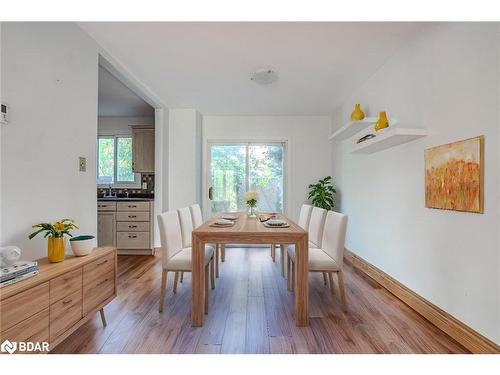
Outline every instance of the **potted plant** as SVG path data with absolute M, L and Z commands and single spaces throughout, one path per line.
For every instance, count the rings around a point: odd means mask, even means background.
M 33 227 L 38 229 L 29 236 L 30 240 L 40 233 L 45 232 L 44 238 L 48 238 L 48 260 L 52 263 L 60 262 L 64 260 L 64 235 L 67 235 L 71 237 L 70 231 L 78 228 L 73 220 L 69 219 L 64 219 L 53 224 L 47 223 L 42 223 L 31 226 Z
M 254 218 L 256 217 L 255 208 L 257 205 L 259 198 L 259 193 L 256 191 L 248 191 L 250 192 L 246 192 L 244 198 L 246 206 L 249 208 L 248 213 L 248 217 L 250 218 Z
M 328 210 L 332 210 L 334 207 L 334 196 L 336 192 L 331 182 L 332 178 L 330 175 L 318 181 L 319 182 L 315 184 L 311 184 L 308 186 L 310 190 L 308 198 L 309 198 L 314 206 Z

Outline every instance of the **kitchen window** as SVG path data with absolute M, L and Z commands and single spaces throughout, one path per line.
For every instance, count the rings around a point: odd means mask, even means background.
M 97 184 L 107 186 L 111 185 L 114 187 L 140 187 L 140 174 L 134 173 L 132 167 L 132 136 L 98 136 L 97 155 Z

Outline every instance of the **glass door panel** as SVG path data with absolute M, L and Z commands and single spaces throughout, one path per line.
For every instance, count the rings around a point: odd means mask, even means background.
M 210 178 L 211 194 L 210 206 L 212 214 L 222 212 L 238 211 L 243 209 L 243 199 L 246 188 L 246 145 L 211 145 L 210 150 L 211 174 Z
M 249 191 L 259 191 L 259 200 L 257 208 L 258 211 L 273 212 L 283 212 L 283 145 L 252 145 L 248 145 Z

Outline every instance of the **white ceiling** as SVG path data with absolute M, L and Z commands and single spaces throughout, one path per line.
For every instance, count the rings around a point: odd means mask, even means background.
M 344 98 L 372 74 L 408 39 L 429 25 L 421 23 L 342 23 L 338 22 L 318 23 L 305 22 L 299 23 L 234 23 L 188 23 L 160 22 L 152 23 L 112 22 L 92 22 L 79 24 L 84 29 L 112 55 L 120 61 L 160 98 L 168 108 L 197 108 L 202 114 L 277 115 L 331 114 Z M 279 80 L 274 84 L 260 87 L 249 79 L 250 73 L 261 66 L 271 66 L 278 70 Z
M 141 116 L 154 116 L 154 109 L 109 72 L 104 68 L 100 66 L 99 71 L 98 96 L 98 116 L 122 116 L 126 117 Z

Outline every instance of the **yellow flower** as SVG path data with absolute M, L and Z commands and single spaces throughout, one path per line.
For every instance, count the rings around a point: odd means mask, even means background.
M 55 231 L 60 232 L 64 230 L 64 228 L 65 228 L 63 223 L 58 222 L 54 224 L 54 227 Z

